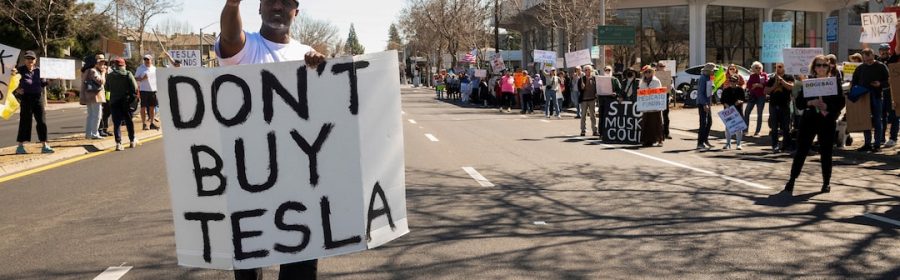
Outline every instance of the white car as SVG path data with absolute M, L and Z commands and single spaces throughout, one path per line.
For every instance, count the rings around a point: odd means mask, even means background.
M 696 103 L 697 92 L 696 88 L 696 84 L 700 77 L 700 73 L 704 65 L 697 66 L 691 67 L 679 72 L 678 72 L 675 78 L 675 90 L 681 94 L 675 98 L 678 100 L 682 100 L 686 106 L 694 106 Z M 737 68 L 739 74 L 743 77 L 745 81 L 748 80 L 751 73 L 748 69 L 738 65 Z M 721 67 L 727 67 L 724 65 L 718 65 Z

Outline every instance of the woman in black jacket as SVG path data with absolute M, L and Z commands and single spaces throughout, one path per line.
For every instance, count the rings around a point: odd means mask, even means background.
M 845 98 L 841 93 L 841 82 L 835 80 L 835 95 L 816 97 L 807 97 L 802 87 L 795 101 L 798 110 L 804 110 L 800 124 L 797 150 L 794 156 L 790 177 L 783 191 L 788 194 L 792 193 L 796 179 L 800 174 L 814 139 L 818 135 L 820 146 L 821 164 L 823 180 L 821 192 L 826 193 L 830 192 L 830 180 L 832 172 L 832 157 L 835 138 L 836 120 L 845 105 Z M 825 56 L 819 55 L 814 58 L 810 68 L 810 73 L 815 73 L 808 79 L 823 78 L 837 79 L 833 75 L 831 65 Z

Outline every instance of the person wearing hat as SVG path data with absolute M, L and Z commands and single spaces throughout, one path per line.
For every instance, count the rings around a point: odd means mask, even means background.
M 178 68 L 180 68 L 182 65 L 182 61 L 177 59 L 173 61 L 173 67 Z
M 561 78 L 557 74 L 557 70 L 554 68 L 549 70 L 550 71 L 547 77 L 546 85 L 545 98 L 545 107 L 544 109 L 546 118 L 550 118 L 555 112 L 550 109 L 555 110 L 556 118 L 560 118 L 561 97 L 557 97 L 560 93 L 561 89 Z
M 622 86 L 620 80 L 613 76 L 613 67 L 608 65 L 604 67 L 603 72 L 600 76 L 611 78 L 612 92 L 597 92 L 598 96 L 597 103 L 599 120 L 598 129 L 601 134 L 606 130 L 604 119 L 604 117 L 608 115 L 610 110 L 609 104 L 616 101 L 617 92 L 618 93 L 622 91 Z M 602 140 L 602 135 L 600 137 Z
M 664 141 L 663 120 L 661 111 L 646 111 L 642 113 L 641 122 L 641 140 L 642 146 L 647 147 L 654 146 L 652 145 L 662 146 Z M 642 76 L 639 82 L 639 89 L 649 89 L 662 88 L 662 82 L 655 76 L 656 70 L 648 64 L 641 68 L 641 74 Z
M 96 54 L 93 62 L 93 67 L 87 68 L 82 71 L 82 77 L 83 81 L 81 89 L 80 99 L 80 103 L 87 106 L 87 114 L 85 128 L 85 139 L 103 139 L 103 137 L 99 132 L 99 125 L 101 118 L 101 105 L 106 102 L 106 98 L 104 86 L 106 78 L 107 65 L 107 60 L 103 54 Z
M 883 86 L 882 93 L 883 97 L 882 108 L 882 117 L 883 131 L 887 131 L 888 124 L 892 127 L 889 132 L 889 140 L 883 144 L 887 148 L 895 146 L 898 139 L 898 132 L 900 132 L 900 120 L 898 118 L 894 109 L 890 86 L 889 82 Z M 900 62 L 900 55 L 892 51 L 889 44 L 881 44 L 879 48 L 879 56 L 877 60 L 886 65 L 894 63 Z
M 710 100 L 712 93 L 712 78 L 717 66 L 713 63 L 706 63 L 702 69 L 700 78 L 698 80 L 697 89 L 697 98 L 696 102 L 699 114 L 699 127 L 697 145 L 697 150 L 707 150 L 713 148 L 708 139 L 712 124 L 712 120 L 710 106 Z
M 140 83 L 140 98 L 141 102 L 140 113 L 143 130 L 154 129 L 160 128 L 154 123 L 155 117 L 155 109 L 158 105 L 158 101 L 156 95 L 156 84 L 156 68 L 153 64 L 153 56 L 149 54 L 142 56 L 143 64 L 136 69 L 135 76 Z M 149 127 L 147 121 L 149 118 Z
M 871 129 L 864 132 L 864 145 L 856 151 L 862 152 L 879 152 L 884 141 L 884 128 L 882 120 L 883 112 L 883 95 L 885 91 L 882 89 L 888 84 L 889 74 L 887 66 L 883 63 L 877 60 L 873 50 L 867 48 L 862 50 L 863 63 L 859 65 L 853 74 L 851 86 L 865 88 L 870 98 L 870 104 L 872 116 L 871 120 L 874 131 L 874 143 Z
M 31 142 L 31 137 L 32 119 L 34 120 L 39 140 L 42 142 L 42 153 L 53 153 L 54 151 L 49 145 L 47 141 L 47 129 L 45 107 L 45 97 L 43 93 L 43 88 L 47 85 L 47 81 L 41 78 L 40 70 L 36 65 L 37 56 L 34 51 L 25 51 L 24 56 L 25 60 L 24 64 L 16 69 L 21 76 L 19 86 L 14 91 L 22 100 L 20 107 L 21 112 L 17 140 L 19 144 L 16 150 L 16 154 L 26 154 L 27 151 L 24 146 L 24 142 Z
M 132 119 L 133 112 L 131 106 L 138 99 L 138 95 L 139 86 L 131 72 L 127 70 L 125 60 L 121 58 L 114 59 L 113 69 L 107 75 L 107 87 L 110 92 L 110 97 L 108 101 L 113 120 L 113 129 L 117 151 L 125 150 L 122 144 L 120 125 L 124 124 L 128 133 L 131 148 L 135 148 L 139 145 L 134 132 L 134 125 Z

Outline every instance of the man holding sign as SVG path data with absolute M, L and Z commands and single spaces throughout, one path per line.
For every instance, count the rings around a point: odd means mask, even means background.
M 870 98 L 871 118 L 875 133 L 874 143 L 872 143 L 872 131 L 867 129 L 864 133 L 865 144 L 858 151 L 864 152 L 869 151 L 880 152 L 881 145 L 884 141 L 884 135 L 882 121 L 882 114 L 883 102 L 882 98 L 883 91 L 883 87 L 887 85 L 889 75 L 887 67 L 882 63 L 876 60 L 873 50 L 866 48 L 861 52 L 863 57 L 863 64 L 859 65 L 854 72 L 851 84 L 851 87 L 864 89 Z

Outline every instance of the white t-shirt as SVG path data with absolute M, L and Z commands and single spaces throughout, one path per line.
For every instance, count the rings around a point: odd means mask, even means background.
M 258 64 L 276 62 L 303 60 L 306 53 L 310 52 L 312 48 L 293 39 L 287 44 L 282 44 L 270 41 L 264 38 L 258 33 L 245 32 L 246 40 L 244 46 L 238 53 L 231 57 L 227 58 L 222 57 L 219 47 L 219 40 L 216 41 L 215 49 L 220 65 L 224 66 L 250 64 Z
M 156 85 L 156 67 L 154 66 L 147 67 L 146 65 L 142 64 L 136 69 L 135 78 L 140 80 L 145 74 L 147 77 L 147 79 L 140 82 L 140 91 L 157 92 Z

